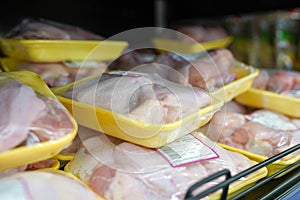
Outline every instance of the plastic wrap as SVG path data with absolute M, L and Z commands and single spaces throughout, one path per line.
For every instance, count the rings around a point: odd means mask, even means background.
M 200 109 L 210 105 L 211 101 L 209 94 L 199 89 L 173 83 L 159 78 L 151 74 L 145 73 L 140 73 L 120 71 L 103 74 L 101 77 L 90 80 L 66 92 L 63 96 L 76 101 L 113 111 L 115 113 L 121 114 L 131 118 L 145 123 L 160 124 L 172 122 L 180 119 L 187 115 L 196 112 Z M 194 107 L 190 107 L 190 105 L 195 105 Z M 92 97 L 94 93 L 96 97 Z
M 21 172 L 8 176 L 0 178 L 0 199 L 15 199 L 34 200 L 43 199 L 47 200 L 60 199 L 70 199 L 79 200 L 83 199 L 98 200 L 102 199 L 97 194 L 90 190 L 87 186 L 77 179 L 71 175 L 62 171 L 48 170 L 41 171 L 37 170 L 38 171 L 31 171 Z
M 225 48 L 229 46 L 232 41 L 232 38 L 225 28 L 220 20 L 212 20 L 208 21 L 188 21 L 180 23 L 180 22 L 169 27 L 174 31 L 165 30 L 160 32 L 153 38 L 152 42 L 155 47 L 161 51 L 165 50 L 174 52 L 191 54 L 204 52 L 210 50 L 221 48 Z
M 119 140 L 111 140 L 101 133 L 82 142 L 85 146 L 79 150 L 72 161 L 65 167 L 65 171 L 71 172 L 86 183 L 96 192 L 103 197 L 109 199 L 183 199 L 186 191 L 190 185 L 213 173 L 223 169 L 229 169 L 233 175 L 255 164 L 251 160 L 238 153 L 227 151 L 213 143 L 200 132 L 195 132 L 193 135 L 215 151 L 219 156 L 219 158 L 205 160 L 182 166 L 172 167 L 164 157 L 154 149 L 149 149 Z M 230 192 L 235 191 L 237 186 L 246 185 L 253 181 L 250 176 L 245 177 L 240 180 L 230 188 Z M 209 182 L 209 184 L 201 188 L 203 190 L 208 187 L 217 184 L 221 179 Z M 262 173 L 255 178 L 261 177 Z M 266 174 L 266 170 L 263 174 Z
M 56 156 L 56 158 L 63 161 L 67 161 L 72 160 L 77 152 L 82 146 L 82 141 L 88 139 L 88 138 L 93 136 L 99 132 L 96 131 L 79 125 L 77 134 L 73 141 Z
M 223 104 L 221 100 L 210 95 L 201 89 L 174 83 L 161 78 L 152 74 L 126 71 L 115 71 L 104 74 L 101 76 L 96 76 L 53 90 L 59 99 L 73 114 L 79 124 L 134 143 L 149 147 L 157 147 L 170 142 L 198 128 L 207 122 L 210 118 Z
M 63 86 L 72 82 L 80 80 L 86 77 L 91 76 L 97 74 L 101 74 L 106 71 L 107 67 L 106 62 L 98 61 L 94 60 L 86 61 L 82 62 L 70 61 L 51 63 L 42 63 L 30 62 L 22 60 L 17 60 L 9 58 L 1 58 L 1 64 L 4 71 L 11 71 L 28 70 L 39 74 L 46 83 L 50 88 L 59 87 Z
M 2 51 L 4 55 L 12 58 L 34 62 L 52 62 L 75 61 L 93 60 L 104 61 L 110 61 L 118 57 L 128 45 L 127 41 L 112 41 L 89 31 L 85 30 L 82 28 L 45 19 L 37 18 L 38 19 L 29 18 L 25 18 L 0 39 Z
M 287 115 L 291 117 L 300 117 L 300 109 L 299 105 L 300 101 L 299 96 L 300 91 L 299 80 L 300 74 L 298 71 L 286 70 L 282 70 L 276 69 L 272 70 L 260 69 L 259 74 L 253 81 L 253 83 L 250 89 L 244 93 L 237 96 L 235 99 L 238 103 L 255 108 L 263 108 L 272 110 Z
M 7 38 L 24 39 L 33 39 L 38 40 L 36 39 L 57 40 L 103 40 L 104 37 L 78 27 L 46 19 L 40 18 L 25 18 L 4 36 Z
M 0 74 L 0 92 L 1 101 L 7 103 L 2 103 L 0 107 L 2 113 L 1 118 L 1 130 L 0 149 L 1 165 L 0 169 L 4 169 L 23 165 L 43 160 L 52 157 L 74 138 L 77 130 L 77 125 L 74 119 L 68 111 L 60 102 L 37 74 L 27 71 L 20 71 L 16 72 L 4 72 Z
M 249 114 L 242 114 L 238 113 L 221 111 L 216 113 L 208 124 L 201 128 L 207 135 L 210 139 L 235 148 L 242 149 L 247 151 L 267 158 L 276 155 L 281 152 L 300 143 L 299 131 L 300 127 L 297 119 L 290 118 L 282 114 L 272 111 L 263 109 L 253 111 Z M 298 155 L 300 151 L 297 151 L 286 157 L 282 158 L 283 160 L 287 160 Z
M 298 71 L 284 70 L 275 70 L 271 71 L 265 70 L 261 70 L 258 77 L 256 78 L 259 80 L 254 80 L 255 85 L 252 85 L 253 88 L 265 90 L 273 92 L 279 94 L 285 95 L 296 98 L 300 97 L 296 95 L 294 96 L 292 95 L 297 93 L 295 92 L 300 89 L 300 74 Z
M 126 70 L 150 73 L 173 82 L 188 86 L 191 86 L 203 89 L 209 92 L 213 95 L 225 101 L 226 102 L 249 89 L 253 80 L 258 74 L 258 70 L 251 66 L 249 66 L 235 59 L 230 50 L 226 49 L 217 49 L 207 53 L 193 54 L 163 53 L 157 55 L 150 59 L 153 61 L 143 61 L 140 59 L 133 59 L 137 56 L 136 52 L 129 53 L 126 57 L 131 57 L 133 62 L 129 62 L 125 69 L 121 64 L 120 66 L 121 70 Z

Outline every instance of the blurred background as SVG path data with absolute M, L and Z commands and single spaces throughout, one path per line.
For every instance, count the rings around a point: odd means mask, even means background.
M 279 9 L 290 9 L 300 6 L 299 0 L 247 0 L 234 2 L 234 0 L 218 1 L 214 0 L 204 1 L 187 0 L 183 1 L 159 0 L 137 1 L 102 1 L 96 0 L 78 1 L 66 0 L 62 1 L 54 0 L 49 1 L 31 0 L 26 1 L 7 1 L 1 10 L 0 27 L 1 34 L 5 33 L 10 27 L 14 25 L 23 17 L 31 16 L 32 17 L 40 17 L 75 25 L 85 28 L 108 37 L 126 30 L 139 27 L 150 26 L 167 26 L 172 23 L 180 20 L 194 18 L 203 18 L 218 17 L 235 14 L 236 15 L 248 13 L 274 10 Z

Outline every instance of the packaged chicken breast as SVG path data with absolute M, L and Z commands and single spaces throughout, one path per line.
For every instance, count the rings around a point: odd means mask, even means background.
M 81 62 L 75 61 L 54 62 L 50 63 L 39 62 L 31 62 L 23 60 L 19 60 L 5 57 L 0 59 L 2 69 L 7 72 L 10 71 L 28 70 L 36 73 L 40 75 L 47 85 L 47 86 L 51 88 L 60 87 L 65 85 L 79 80 L 83 78 L 97 74 L 101 74 L 106 71 L 108 66 L 107 62 L 94 60 L 89 60 Z
M 38 74 L 28 71 L 17 71 L 13 72 L 2 72 L 0 75 L 0 92 L 1 104 L 0 108 L 1 112 L 0 141 L 0 170 L 18 167 L 37 162 L 53 157 L 68 145 L 74 138 L 77 132 L 77 124 L 71 114 L 55 96 Z
M 110 41 L 101 36 L 84 29 L 71 25 L 40 18 L 25 18 L 7 33 L 0 40 L 2 50 L 5 55 L 12 58 L 35 62 L 57 62 L 73 60 L 74 61 L 81 61 L 86 59 L 91 60 L 112 60 L 119 56 L 128 45 L 127 41 Z M 92 51 L 93 53 L 89 55 Z
M 170 29 L 166 29 L 159 32 L 152 40 L 153 46 L 162 51 L 166 50 L 179 53 L 185 53 L 192 54 L 215 49 L 228 47 L 231 43 L 233 38 L 229 34 L 223 25 L 223 23 L 220 19 L 216 20 L 211 19 L 199 21 L 201 20 L 187 21 L 177 22 L 170 25 Z
M 266 109 L 254 109 L 245 113 L 237 112 L 238 109 L 233 110 L 227 109 L 229 110 L 222 109 L 214 114 L 214 115 L 208 124 L 200 128 L 210 139 L 219 143 L 224 148 L 242 153 L 255 161 L 261 162 L 299 144 L 300 144 L 300 132 L 299 119 L 289 117 L 281 113 Z M 270 175 L 300 159 L 299 149 L 274 162 L 267 166 L 269 170 L 269 175 Z
M 274 70 L 260 69 L 259 74 L 253 81 L 250 89 L 244 93 L 240 94 L 234 99 L 241 104 L 252 107 L 257 108 L 264 108 L 272 110 L 278 112 L 282 113 L 291 117 L 300 117 L 300 109 L 299 105 L 300 101 L 300 74 L 298 71 L 286 70 Z
M 228 102 L 233 98 L 249 89 L 253 80 L 258 74 L 258 69 L 238 61 L 229 49 L 221 48 L 205 53 L 192 55 L 190 54 L 180 54 L 172 52 L 156 54 L 150 60 L 142 59 L 142 54 L 133 51 L 123 55 L 128 60 L 122 59 L 122 62 L 118 62 L 112 66 L 117 70 L 124 70 L 149 73 L 154 74 L 160 77 L 179 84 L 196 87 L 200 88 L 209 92 L 214 96 Z
M 57 97 L 73 114 L 78 123 L 83 126 L 109 134 L 134 143 L 149 147 L 158 147 L 170 142 L 196 129 L 206 123 L 214 113 L 223 105 L 223 101 L 211 95 L 202 89 L 174 83 L 153 74 L 128 71 L 112 71 L 101 76 L 90 77 L 69 85 L 53 90 Z
M 96 200 L 102 200 L 102 198 L 94 192 L 85 184 L 77 178 L 71 174 L 60 170 L 41 170 L 20 172 L 0 178 L 0 199 L 13 199 L 34 200 L 45 199 L 43 200 L 64 199 L 70 199 L 79 200 L 83 199 Z
M 254 165 L 256 163 L 239 153 L 228 151 L 217 145 L 199 132 L 194 132 L 181 138 L 180 138 L 169 144 L 157 149 L 150 149 L 121 140 L 99 133 L 83 141 L 83 145 L 75 155 L 74 159 L 65 167 L 65 171 L 72 173 L 88 185 L 98 194 L 108 200 L 113 199 L 171 199 L 177 200 L 184 199 L 185 194 L 190 186 L 196 182 L 213 174 L 224 169 L 228 169 L 232 176 Z M 254 173 L 244 177 L 230 185 L 229 194 L 257 181 L 267 175 L 267 168 L 262 168 Z M 224 176 L 210 182 L 201 188 L 202 191 L 221 182 Z M 218 199 L 221 191 L 217 191 L 204 199 Z

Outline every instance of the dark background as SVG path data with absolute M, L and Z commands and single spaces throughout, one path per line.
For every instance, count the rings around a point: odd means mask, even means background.
M 46 1 L 42 0 L 15 1 L 6 1 L 6 4 L 1 6 L 1 14 L 0 27 L 1 35 L 5 34 L 8 30 L 17 24 L 21 18 L 29 16 L 32 17 L 40 17 L 81 27 L 102 35 L 108 37 L 126 30 L 134 28 L 150 26 L 156 26 L 155 19 L 155 4 L 156 0 L 146 1 L 116 1 L 88 0 L 84 1 L 64 0 L 59 1 L 55 0 Z M 300 7 L 300 0 L 241 0 L 237 2 L 230 0 L 219 1 L 213 0 L 201 0 L 195 1 L 187 0 L 181 1 L 161 0 L 166 4 L 166 11 L 165 20 L 167 26 L 172 23 L 180 20 L 193 18 L 199 19 L 215 17 L 220 17 L 230 15 L 239 15 L 247 13 L 269 11 L 281 9 L 291 9 L 296 7 Z

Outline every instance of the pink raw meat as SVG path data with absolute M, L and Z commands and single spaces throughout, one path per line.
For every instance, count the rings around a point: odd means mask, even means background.
M 0 199 L 12 199 L 33 200 L 37 200 L 44 199 L 42 200 L 65 199 L 79 200 L 83 199 L 94 200 L 98 200 L 101 198 L 99 196 L 84 185 L 76 180 L 75 178 L 67 176 L 67 175 L 51 171 L 42 171 L 37 170 L 33 171 L 28 171 L 16 173 L 9 176 L 6 176 L 0 179 Z
M 107 199 L 132 199 L 134 194 L 134 199 L 157 199 L 164 200 L 171 199 L 178 200 L 183 198 L 188 187 L 192 184 L 208 176 L 213 173 L 223 169 L 229 169 L 233 175 L 253 165 L 251 161 L 243 155 L 225 150 L 217 145 L 199 132 L 195 132 L 194 135 L 217 152 L 220 157 L 215 159 L 203 161 L 175 168 L 171 167 L 167 161 L 155 150 L 146 148 L 126 142 L 122 142 L 115 145 L 105 138 L 104 134 L 99 134 L 84 141 L 84 147 L 79 150 L 75 156 L 73 161 L 71 161 L 69 171 L 78 176 L 88 184 L 94 191 Z M 209 182 L 200 189 L 205 189 L 210 186 L 218 184 L 221 179 Z
M 38 98 L 33 89 L 14 80 L 7 79 L 1 82 L 0 91 L 1 102 L 0 107 L 1 112 L 0 123 L 0 153 L 11 148 L 15 147 L 25 140 L 27 136 L 30 129 L 31 123 L 38 118 L 38 116 L 43 109 L 45 109 L 45 104 L 42 100 Z
M 210 97 L 206 92 L 199 89 L 174 83 L 157 77 L 151 74 L 144 73 L 118 72 L 121 74 L 104 74 L 101 81 L 97 83 L 97 80 L 91 80 L 90 83 L 84 83 L 89 86 L 78 86 L 71 92 L 69 91 L 64 95 L 70 99 L 71 93 L 74 100 L 109 110 L 121 114 L 132 117 L 134 119 L 140 119 L 145 122 L 152 123 L 158 123 L 171 122 L 179 119 L 189 114 L 196 112 L 200 109 L 209 105 L 210 105 Z M 148 109 L 153 108 L 154 110 Z
M 282 114 L 272 111 L 264 109 L 260 109 L 248 114 L 243 114 L 220 111 L 215 113 L 210 122 L 200 129 L 204 130 L 209 138 L 213 140 L 236 148 L 243 149 L 252 153 L 267 157 L 273 156 L 295 145 L 299 140 L 299 122 Z
M 105 39 L 102 36 L 98 35 L 79 27 L 74 26 L 40 18 L 36 19 L 30 18 L 24 18 L 21 22 L 14 27 L 5 37 L 11 38 L 24 39 L 38 39 L 61 40 L 101 40 Z

